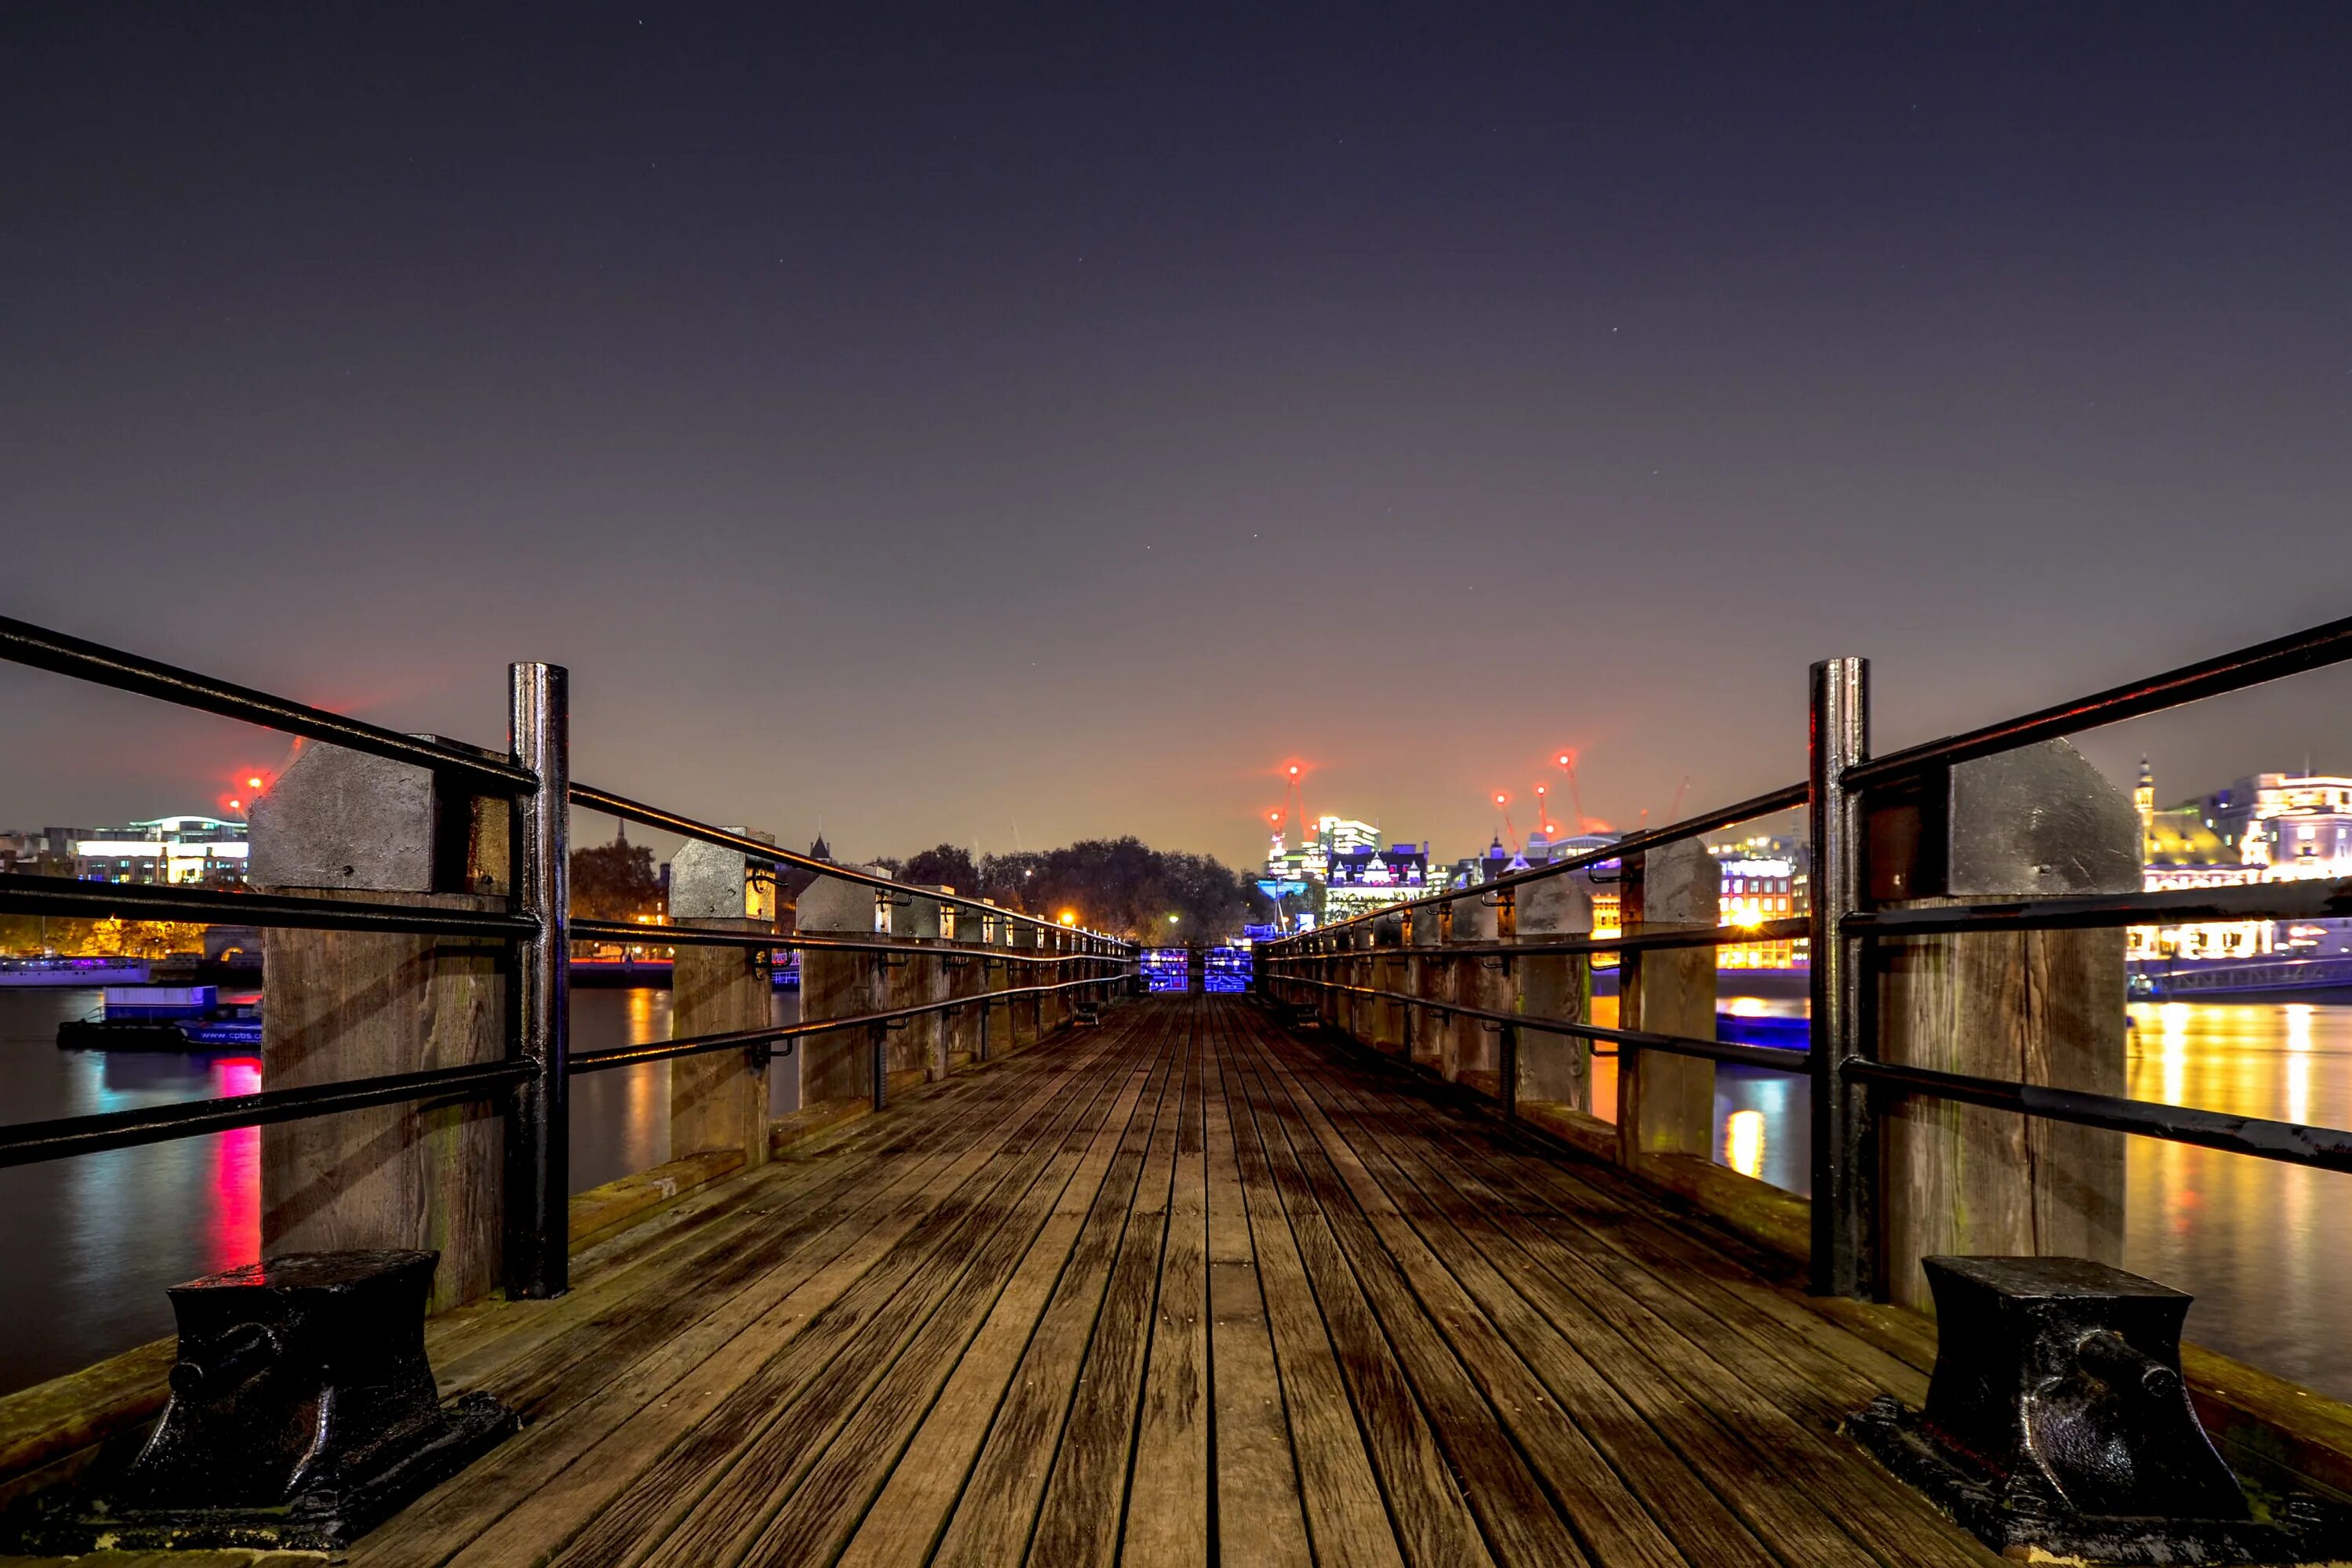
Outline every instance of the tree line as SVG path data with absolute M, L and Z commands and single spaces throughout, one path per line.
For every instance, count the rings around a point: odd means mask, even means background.
M 1132 837 L 1083 841 L 1051 850 L 978 856 L 946 843 L 903 858 L 883 858 L 872 862 L 906 883 L 949 887 L 962 896 L 992 900 L 1002 907 L 1051 920 L 1069 911 L 1082 926 L 1133 940 L 1158 942 L 1223 940 L 1239 935 L 1244 923 L 1270 918 L 1270 908 L 1250 875 L 1227 867 L 1213 856 L 1154 849 Z M 572 852 L 572 910 L 578 917 L 628 921 L 659 911 L 662 889 L 653 852 L 646 847 L 617 841 Z M 787 897 L 808 879 L 786 878 Z

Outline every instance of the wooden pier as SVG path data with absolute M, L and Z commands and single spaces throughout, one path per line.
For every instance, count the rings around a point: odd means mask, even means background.
M 1255 948 L 1254 995 L 1131 995 L 1139 950 L 1122 938 L 814 856 L 569 779 L 567 677 L 558 666 L 513 665 L 505 751 L 396 732 L 3 618 L 0 658 L 263 725 L 310 742 L 256 813 L 253 888 L 242 891 L 0 876 L 0 910 L 258 926 L 270 942 L 261 1090 L 0 1128 L 0 1164 L 65 1158 L 257 1127 L 262 1249 L 394 1271 L 438 1258 L 423 1339 L 445 1396 L 489 1395 L 522 1426 L 429 1492 L 424 1468 L 330 1533 L 184 1524 L 196 1511 L 343 1506 L 344 1470 L 298 1475 L 321 1449 L 311 1423 L 351 1358 L 200 1322 L 176 1353 L 192 1389 L 283 1354 L 268 1414 L 288 1462 L 221 1503 L 167 1498 L 145 1540 L 353 1541 L 339 1558 L 383 1568 L 786 1564 L 1556 1564 L 1906 1568 L 2000 1561 L 1864 1453 L 1844 1424 L 1882 1394 L 1919 1405 L 1937 1349 L 1927 1257 L 2119 1258 L 2127 1134 L 2352 1172 L 2352 1132 L 2123 1097 L 2123 928 L 2169 921 L 2352 918 L 2345 885 L 2142 890 L 2132 808 L 2063 737 L 2352 657 L 2347 620 L 1900 752 L 1868 756 L 1864 661 L 1814 666 L 1806 781 L 1472 888 L 1451 889 Z M 581 809 L 681 837 L 660 944 L 677 951 L 671 1038 L 573 1053 L 565 992 L 572 942 L 640 943 L 649 929 L 571 909 L 568 820 Z M 2352 1410 L 2200 1349 L 2157 1347 L 2255 1501 L 2324 1525 L 2352 1490 Z M 0 1509 L 48 1504 L 120 1475 L 166 1401 L 167 1340 L 0 1399 Z M 570 1188 L 567 1087 L 577 1075 L 655 1064 L 667 1070 L 671 1161 L 585 1194 Z M 1713 1164 L 1716 1066 L 1779 1072 L 1812 1097 L 1811 1204 Z M 1716 1039 L 1714 947 L 1767 938 L 1810 944 L 1810 1048 L 1793 1053 Z M 1802 806 L 1810 811 L 1809 910 L 1758 926 L 1727 925 L 1706 834 Z M 409 1341 L 411 1412 L 341 1455 L 399 1479 L 392 1447 L 441 1429 Z M 320 1561 L 299 1553 L 100 1552 L 86 1568 Z M 101 1489 L 63 1532 L 12 1535 L 42 1543 L 125 1540 Z M 801 959 L 800 1021 L 772 1022 L 774 954 Z M 1594 1019 L 1591 969 L 1617 964 L 1618 1016 Z M 798 1111 L 769 1116 L 775 1055 L 797 1076 Z M 1614 1116 L 1596 1115 L 1594 1058 L 1618 1065 Z
M 1841 1417 L 1883 1391 L 1918 1400 L 1925 1375 L 1822 1313 L 1778 1266 L 1600 1163 L 1567 1160 L 1399 1069 L 1277 1031 L 1261 1007 L 1237 997 L 1157 996 L 851 1125 L 831 1147 L 713 1186 L 575 1258 L 572 1293 L 556 1300 L 484 1303 L 436 1318 L 430 1338 L 445 1391 L 488 1389 L 523 1412 L 524 1432 L 360 1542 L 353 1564 L 1958 1564 L 1998 1562 L 1839 1434 Z

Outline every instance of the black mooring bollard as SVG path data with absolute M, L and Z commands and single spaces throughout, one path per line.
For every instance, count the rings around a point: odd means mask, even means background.
M 84 1492 L 37 1512 L 21 1530 L 17 1549 L 37 1552 L 213 1547 L 326 1551 L 343 1545 L 518 1428 L 515 1415 L 482 1392 L 441 1405 L 424 1346 L 424 1313 L 438 1254 L 420 1251 L 361 1251 L 281 1257 L 201 1279 L 169 1290 L 180 1332 L 178 1361 L 169 1378 L 173 1394 L 158 1425 L 129 1464 Z
M 2258 1519 L 2242 1487 L 2214 1447 L 2190 1405 L 2179 1366 L 2179 1337 L 2191 1296 L 2100 1263 L 2072 1258 L 1969 1257 L 1923 1259 L 1938 1313 L 1939 1344 L 1926 1409 L 1916 1413 L 1884 1396 L 1849 1421 L 1853 1436 L 1995 1551 L 2035 1548 L 2056 1556 L 2120 1563 L 2271 1563 L 2352 1553 L 2347 1514 L 2312 1497 L 2295 1497 Z

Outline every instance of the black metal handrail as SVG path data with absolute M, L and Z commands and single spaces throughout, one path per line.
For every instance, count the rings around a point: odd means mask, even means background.
M 1608 936 L 1533 936 L 1505 941 L 1396 943 L 1307 953 L 1267 952 L 1264 945 L 1253 951 L 1264 963 L 1285 963 L 1410 958 L 1417 956 L 1458 957 L 1538 957 L 1549 954 L 1601 953 L 1741 945 L 1805 939 L 1811 932 L 1811 921 L 1803 916 L 1745 925 L 1703 925 Z
M 1867 1251 L 1862 1240 L 1875 1155 L 1865 1102 L 1871 1096 L 1921 1095 L 2326 1169 L 2352 1170 L 2352 1131 L 2244 1117 L 1876 1061 L 1864 1020 L 1859 952 L 1877 940 L 1970 932 L 2111 929 L 2154 924 L 2352 918 L 2352 880 L 2290 879 L 2252 885 L 1985 900 L 1949 905 L 1873 909 L 1864 895 L 1861 805 L 1865 794 L 1987 756 L 2352 660 L 2351 616 L 1996 723 L 1870 759 L 1866 661 L 1836 659 L 1815 666 L 1810 726 L 1811 766 L 1808 783 L 1474 888 L 1433 893 L 1259 947 L 1259 964 L 1269 984 L 1303 984 L 1482 1018 L 1513 1017 L 1516 1026 L 1607 1037 L 1590 1026 L 1573 1027 L 1295 974 L 1291 968 L 1380 959 L 1593 952 L 1805 938 L 1812 952 L 1810 1048 L 1800 1059 L 1813 1077 L 1813 1287 L 1822 1293 L 1868 1294 Z M 1811 912 L 1801 920 L 1636 936 L 1332 948 L 1328 936 L 1397 912 L 1500 891 L 1799 805 L 1811 807 Z M 1658 1046 L 1629 1037 L 1622 1045 L 1698 1054 L 1690 1039 Z
M 2352 1131 L 2164 1104 L 2089 1091 L 2072 1090 L 2013 1080 L 1994 1079 L 1899 1064 L 1853 1060 L 1845 1065 L 1843 1076 L 1891 1091 L 1927 1095 L 2088 1127 L 2134 1133 L 2323 1169 L 2352 1172 Z
M 2086 731 L 2352 659 L 2352 616 L 2193 663 L 2156 676 L 1948 737 L 1896 751 L 1845 769 L 1841 781 L 1849 791 L 1865 789 L 1912 777 L 1923 772 Z
M 1116 952 L 1079 951 L 1046 953 L 1010 949 L 998 945 L 929 938 L 867 939 L 814 933 L 760 931 L 731 931 L 680 924 L 654 925 L 575 919 L 566 924 L 572 937 L 591 942 L 652 946 L 722 946 L 776 951 L 825 951 L 898 954 L 941 953 L 948 956 L 982 957 L 992 963 L 1054 965 L 1118 959 Z
M 2115 929 L 2149 924 L 2352 918 L 2352 880 L 2313 879 L 2231 887 L 1991 901 L 1952 906 L 1859 910 L 1844 918 L 1840 928 L 1849 933 L 1901 936 L 1987 931 Z
M 277 929 L 305 929 L 510 939 L 530 935 L 537 928 L 521 917 L 496 911 L 143 884 L 105 883 L 18 873 L 0 873 L 0 911 L 50 917 L 244 925 Z
M 509 1054 L 505 1060 L 0 1127 L 0 1167 L 390 1104 L 507 1098 L 506 1257 L 509 1291 L 524 1297 L 554 1295 L 566 1288 L 567 1103 L 564 1085 L 574 1073 L 865 1026 L 884 1032 L 926 1014 L 1114 983 L 1133 945 L 990 903 L 913 888 L 863 870 L 816 860 L 639 802 L 568 782 L 568 679 L 561 667 L 523 663 L 509 667 L 510 751 L 503 754 L 442 739 L 412 736 L 6 617 L 0 617 L 0 658 L 430 770 L 516 802 L 509 831 L 514 885 L 505 911 L 430 905 L 0 874 L 0 911 L 71 918 L 180 921 L 492 940 L 509 945 Z M 585 940 L 982 957 L 989 963 L 1085 966 L 1081 977 L 848 1017 L 572 1057 L 567 1044 L 567 945 L 573 934 Z M 1052 951 L 1015 952 L 945 943 L 648 926 L 568 919 L 568 807 L 576 804 L 727 847 L 770 865 L 800 867 L 908 898 L 922 898 L 1055 935 Z M 887 1079 L 877 1043 L 875 1100 L 881 1105 Z
M 415 1101 L 475 1100 L 513 1087 L 536 1073 L 532 1063 L 502 1060 L 127 1110 L 0 1126 L 0 1168 L 379 1106 Z
M 411 763 L 470 780 L 500 794 L 537 790 L 537 776 L 508 758 L 455 742 L 411 735 L 0 616 L 0 658 L 381 757 Z
M 1412 910 L 1445 904 L 1468 897 L 1491 895 L 1597 866 L 1601 866 L 1663 846 L 1693 838 L 1750 820 L 1804 806 L 1810 799 L 1810 784 L 1801 782 L 1664 826 L 1623 836 L 1606 847 L 1565 857 L 1470 888 L 1442 890 L 1382 907 L 1308 932 L 1276 938 L 1260 948 L 1279 948 Z
M 1810 1052 L 1610 1026 L 1534 1015 L 1508 1012 L 1437 1000 L 1407 993 L 1283 974 L 1276 983 L 1303 984 L 1331 992 L 1393 1001 L 1435 1014 L 1440 1016 L 1461 1016 L 1516 1029 L 1605 1041 L 1624 1048 L 1649 1050 L 1757 1067 L 1797 1075 L 1811 1071 Z
M 680 1037 L 573 1055 L 570 1071 L 577 1074 L 851 1029 L 884 1027 L 919 1016 L 953 1014 L 973 1006 L 990 1007 L 1024 997 L 1037 996 L 1104 984 L 1104 977 L 1095 977 L 974 993 L 966 996 L 863 1014 L 839 1016 L 750 1029 Z
M 902 897 L 914 898 L 1045 931 L 1072 932 L 1103 941 L 1116 940 L 1083 928 L 1072 927 L 979 900 L 910 885 L 859 868 L 821 859 L 656 807 L 608 791 L 575 783 L 569 787 L 569 800 L 576 805 L 735 851 L 747 858 L 782 868 L 794 868 Z

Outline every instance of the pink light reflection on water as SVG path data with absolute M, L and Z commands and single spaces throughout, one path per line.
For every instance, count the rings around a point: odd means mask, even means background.
M 217 1271 L 257 1261 L 260 1250 L 259 1197 L 260 1127 L 243 1127 L 215 1134 L 211 1140 L 207 1197 L 203 1222 L 208 1269 Z M 256 1058 L 224 1058 L 212 1063 L 215 1095 L 221 1098 L 258 1093 L 262 1087 L 263 1063 Z

